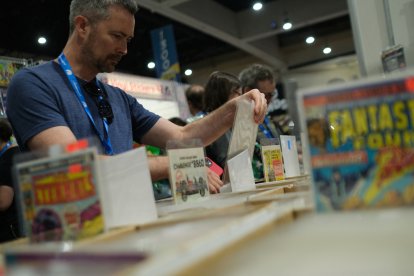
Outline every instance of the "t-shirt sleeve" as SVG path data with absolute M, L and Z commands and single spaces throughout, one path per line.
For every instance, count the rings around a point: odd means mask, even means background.
M 57 97 L 49 83 L 48 83 L 29 69 L 21 69 L 14 77 L 8 89 L 7 100 L 7 115 L 13 127 L 17 141 L 20 147 L 25 148 L 28 140 L 32 137 L 46 129 L 57 126 L 66 126 L 67 124 L 59 108 Z
M 160 116 L 144 108 L 133 96 L 127 95 L 128 99 L 129 105 L 131 112 L 132 128 L 134 141 L 140 142 L 142 138 L 155 124 L 160 118 Z

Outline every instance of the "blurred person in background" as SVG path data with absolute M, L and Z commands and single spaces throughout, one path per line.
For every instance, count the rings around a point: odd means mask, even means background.
M 191 115 L 192 116 L 187 119 L 187 123 L 190 123 L 199 119 L 203 117 L 203 113 L 202 109 L 203 105 L 203 95 L 205 90 L 203 86 L 195 84 L 192 84 L 186 89 L 185 94 L 189 108 Z
M 279 136 L 283 134 L 289 134 L 289 129 L 288 122 L 290 121 L 287 116 L 287 104 L 286 99 L 283 99 L 276 89 L 277 78 L 273 70 L 268 66 L 261 64 L 253 64 L 240 72 L 239 77 L 242 84 L 242 89 L 244 93 L 252 89 L 257 89 L 265 96 L 268 107 L 267 113 L 262 124 L 259 124 L 258 132 L 256 140 L 256 144 L 252 161 L 254 174 L 256 181 L 262 180 L 264 177 L 260 141 L 263 139 L 271 139 L 275 138 L 280 139 Z M 272 118 L 272 114 L 277 114 Z M 279 114 L 282 114 L 280 118 Z
M 257 89 L 264 94 L 268 105 L 267 114 L 267 118 L 261 126 L 259 126 L 259 131 L 262 132 L 263 136 L 270 136 L 263 133 L 266 128 L 274 136 L 282 134 L 289 134 L 290 132 L 289 125 L 290 119 L 287 112 L 287 102 L 283 94 L 276 89 L 277 80 L 277 76 L 271 67 L 261 64 L 253 64 L 240 72 L 239 77 L 242 84 L 243 93 L 253 89 Z
M 242 93 L 240 80 L 235 76 L 225 72 L 216 71 L 210 75 L 205 87 L 203 102 L 203 110 L 206 115 L 212 112 L 220 107 L 230 100 L 241 95 Z M 231 137 L 231 128 L 227 132 L 211 144 L 206 147 L 206 155 L 222 168 L 224 168 L 227 156 L 228 147 Z

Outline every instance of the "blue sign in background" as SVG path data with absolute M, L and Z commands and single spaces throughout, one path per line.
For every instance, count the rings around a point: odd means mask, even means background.
M 172 25 L 168 25 L 161 28 L 155 29 L 151 31 L 152 46 L 155 60 L 157 77 L 162 79 L 169 80 L 181 81 L 180 68 L 177 56 L 175 40 Z

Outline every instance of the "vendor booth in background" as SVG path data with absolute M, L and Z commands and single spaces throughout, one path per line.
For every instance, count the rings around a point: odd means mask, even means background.
M 18 70 L 28 65 L 30 63 L 25 59 L 20 59 L 5 57 L 0 56 L 0 117 L 6 117 L 6 94 L 7 88 L 12 77 Z

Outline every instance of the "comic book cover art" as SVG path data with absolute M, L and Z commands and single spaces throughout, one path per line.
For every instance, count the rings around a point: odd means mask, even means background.
M 172 191 L 175 203 L 180 203 L 197 200 L 197 198 L 208 196 L 209 192 L 207 182 L 207 168 L 205 164 L 204 150 L 201 146 L 200 148 L 193 148 L 171 149 L 168 150 L 168 154 L 170 162 L 170 182 L 172 185 Z
M 283 162 L 282 154 L 280 145 L 262 145 L 261 150 L 264 167 L 264 171 L 265 181 L 268 182 L 277 181 L 285 179 L 284 173 Z
M 76 240 L 92 236 L 103 232 L 104 224 L 98 189 L 95 159 L 96 159 L 95 150 L 90 149 L 63 155 L 56 158 L 48 158 L 17 164 L 17 179 L 19 187 L 22 216 L 21 220 L 27 235 L 33 242 L 56 240 Z
M 317 210 L 344 210 L 413 204 L 414 198 L 414 75 L 406 77 L 402 76 L 386 79 L 365 81 L 349 86 L 342 86 L 330 91 L 328 89 L 304 92 L 302 100 L 303 107 L 302 122 L 306 124 Z
M 16 61 L 12 59 L 6 58 L 0 58 L 0 86 L 4 87 L 8 86 L 14 74 L 20 69 L 26 65 L 26 63 L 24 60 Z

